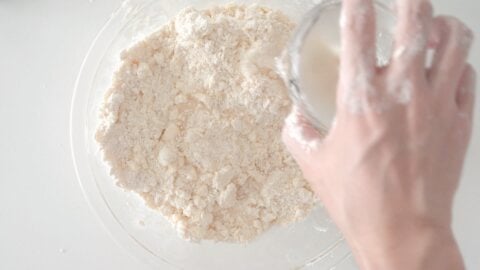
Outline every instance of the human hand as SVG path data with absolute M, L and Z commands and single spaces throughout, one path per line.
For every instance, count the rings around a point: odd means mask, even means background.
M 377 67 L 375 57 L 375 18 L 372 0 L 345 0 L 342 14 L 342 44 L 340 77 L 337 92 L 337 109 L 336 120 L 325 139 L 305 121 L 298 109 L 294 109 L 286 121 L 283 138 L 287 147 L 297 161 L 305 176 L 350 245 L 361 269 L 463 269 L 463 263 L 451 229 L 453 199 L 458 185 L 471 134 L 474 102 L 475 72 L 466 62 L 472 39 L 472 32 L 457 19 L 442 16 L 433 18 L 432 7 L 428 0 L 403 0 L 398 2 L 398 24 L 395 39 L 395 53 L 389 65 L 383 68 Z M 426 62 L 429 45 L 435 50 L 433 63 L 429 67 Z

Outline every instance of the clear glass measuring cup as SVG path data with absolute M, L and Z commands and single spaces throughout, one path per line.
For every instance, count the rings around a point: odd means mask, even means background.
M 335 116 L 336 106 L 336 92 L 339 68 L 339 59 L 341 43 L 340 27 L 339 23 L 340 19 L 342 0 L 324 0 L 307 13 L 301 22 L 284 54 L 279 60 L 278 66 L 281 74 L 288 86 L 291 97 L 295 105 L 299 107 L 306 118 L 322 133 L 327 133 Z M 387 64 L 392 53 L 393 41 L 393 29 L 396 21 L 393 10 L 391 1 L 383 0 L 375 0 L 375 7 L 377 18 L 377 44 L 376 48 L 378 65 L 382 66 Z

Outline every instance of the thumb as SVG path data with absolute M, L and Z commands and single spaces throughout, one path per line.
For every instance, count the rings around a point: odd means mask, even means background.
M 310 160 L 319 153 L 322 145 L 322 141 L 326 134 L 323 134 L 313 127 L 310 123 L 304 116 L 298 107 L 294 105 L 290 114 L 285 120 L 285 124 L 283 129 L 282 136 L 283 141 L 287 149 L 302 169 L 303 170 L 307 167 Z

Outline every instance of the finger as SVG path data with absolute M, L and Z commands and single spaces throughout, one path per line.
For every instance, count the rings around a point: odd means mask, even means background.
M 456 99 L 455 99 L 458 110 L 458 112 L 455 125 L 453 129 L 455 135 L 457 139 L 455 141 L 459 143 L 462 148 L 463 146 L 465 151 L 467 149 L 471 138 L 473 127 L 474 106 L 475 100 L 476 74 L 474 69 L 470 65 L 466 65 L 463 72 L 457 91 Z
M 376 39 L 375 12 L 372 0 L 350 0 L 342 2 L 341 27 L 342 52 L 341 63 L 341 73 L 344 81 L 354 82 L 359 74 L 371 76 L 376 67 Z
M 474 110 L 476 79 L 476 73 L 471 65 L 466 65 L 466 68 L 464 69 L 462 77 L 460 81 L 460 84 L 457 91 L 456 102 L 461 116 L 470 119 L 473 117 Z
M 436 50 L 431 68 L 428 76 L 431 83 L 435 89 L 441 88 L 446 89 L 445 94 L 450 97 L 455 95 L 455 91 L 450 91 L 458 86 L 463 72 L 462 68 L 466 63 L 473 38 L 472 31 L 465 26 L 462 22 L 452 17 L 441 16 L 434 19 L 433 25 L 439 36 L 439 44 Z
M 435 25 L 433 19 L 432 20 L 430 24 L 430 33 L 428 43 L 428 49 L 437 49 L 437 48 L 439 45 L 440 41 L 440 37 L 439 32 L 438 34 L 436 30 L 435 32 Z
M 323 137 L 303 116 L 298 108 L 294 106 L 290 115 L 286 118 L 282 136 L 283 141 L 289 151 L 302 169 L 306 167 L 308 160 L 319 150 Z
M 428 46 L 431 42 L 430 33 L 433 15 L 433 9 L 429 0 L 403 0 L 397 2 L 398 23 L 395 38 L 395 49 L 393 59 L 393 65 L 405 72 L 416 74 L 424 74 Z

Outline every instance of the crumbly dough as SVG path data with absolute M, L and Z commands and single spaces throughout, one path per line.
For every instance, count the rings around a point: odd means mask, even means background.
M 101 109 L 101 123 L 98 128 L 96 138 L 119 186 L 140 194 L 145 200 L 148 206 L 157 210 L 174 225 L 184 239 L 236 242 L 248 242 L 275 224 L 286 224 L 303 219 L 315 205 L 314 196 L 295 163 L 285 150 L 281 141 L 281 127 L 291 105 L 284 84 L 275 71 L 275 58 L 285 46 L 294 27 L 288 17 L 281 12 L 258 6 L 228 5 L 202 10 L 187 8 L 157 31 L 122 54 L 122 63 L 107 94 Z

